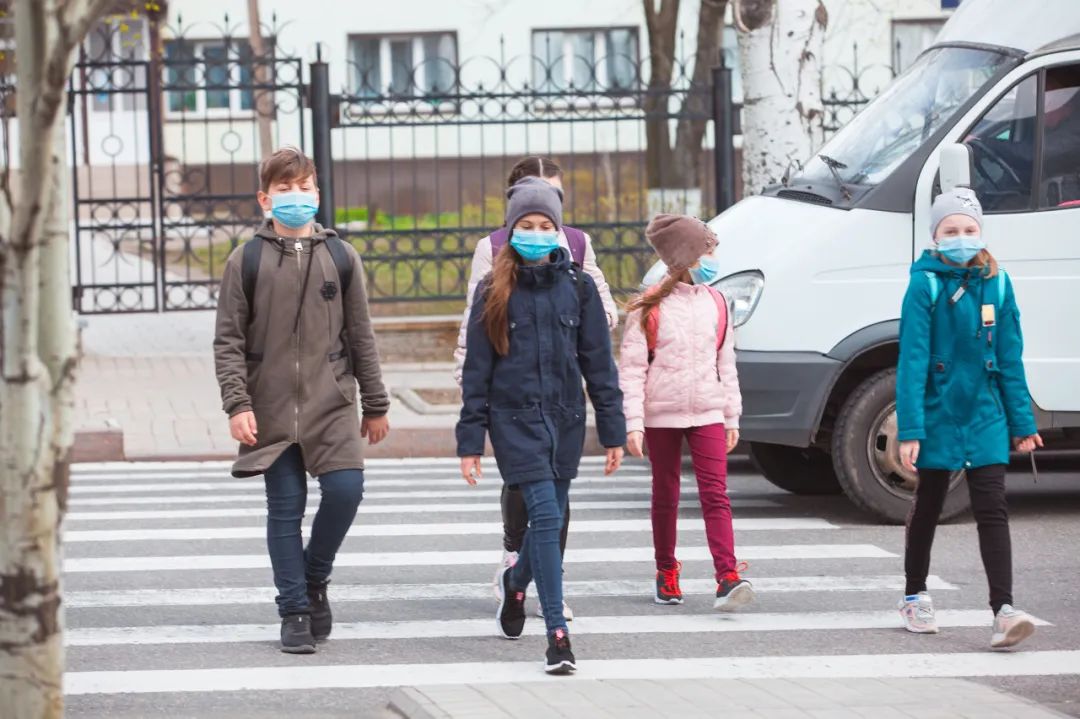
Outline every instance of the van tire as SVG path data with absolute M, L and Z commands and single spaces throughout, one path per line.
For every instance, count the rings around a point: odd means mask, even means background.
M 858 508 L 890 524 L 904 524 L 912 505 L 913 493 L 889 481 L 885 468 L 881 468 L 871 455 L 871 447 L 880 446 L 882 427 L 879 419 L 895 411 L 896 368 L 891 368 L 874 374 L 859 385 L 842 405 L 833 434 L 833 449 L 832 456 L 838 482 L 847 496 Z M 946 498 L 940 521 L 949 520 L 965 512 L 971 506 L 967 488 L 958 473 Z
M 749 455 L 756 468 L 775 486 L 797 495 L 834 495 L 842 492 L 833 468 L 833 462 L 826 452 L 817 448 L 803 448 L 755 442 L 749 444 Z

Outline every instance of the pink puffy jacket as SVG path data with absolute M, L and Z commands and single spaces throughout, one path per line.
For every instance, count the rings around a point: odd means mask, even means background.
M 641 431 L 646 427 L 686 428 L 721 423 L 728 429 L 738 429 L 742 403 L 736 367 L 734 333 L 730 319 L 721 349 L 717 353 L 718 309 L 707 287 L 678 283 L 660 305 L 659 329 L 653 363 L 649 363 L 646 337 L 641 327 L 639 310 L 627 317 L 622 344 L 619 372 L 628 432 Z

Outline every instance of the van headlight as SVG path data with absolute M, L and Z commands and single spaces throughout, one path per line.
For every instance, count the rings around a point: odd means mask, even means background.
M 749 271 L 731 275 L 718 280 L 713 286 L 722 293 L 729 303 L 734 328 L 740 327 L 748 321 L 754 312 L 759 301 L 764 287 L 764 275 L 758 271 Z

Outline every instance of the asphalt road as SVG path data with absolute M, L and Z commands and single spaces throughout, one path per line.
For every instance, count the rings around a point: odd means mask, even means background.
M 542 674 L 543 639 L 537 634 L 513 643 L 496 637 L 490 582 L 499 553 L 498 478 L 493 470 L 477 491 L 455 478 L 456 460 L 370 463 L 363 507 L 340 555 L 330 594 L 336 614 L 335 635 L 313 656 L 287 656 L 276 650 L 277 620 L 262 528 L 263 494 L 257 482 L 232 480 L 222 465 L 80 466 L 74 479 L 65 541 L 69 717 L 137 717 L 378 716 L 394 686 L 498 677 L 508 681 L 529 681 Z M 746 576 L 757 584 L 758 600 L 742 614 L 722 618 L 711 610 L 712 575 L 691 478 L 686 480 L 679 538 L 687 603 L 679 608 L 653 605 L 647 469 L 631 463 L 617 481 L 602 481 L 596 463 L 586 465 L 571 494 L 573 510 L 566 575 L 569 602 L 577 617 L 570 628 L 583 676 L 591 662 L 640 659 L 653 662 L 660 673 L 670 658 L 728 657 L 736 674 L 752 664 L 759 676 L 781 677 L 793 670 L 779 658 L 801 657 L 842 677 L 912 674 L 969 678 L 1019 694 L 1076 717 L 1080 710 L 1080 463 L 1063 460 L 1041 463 L 1039 484 L 1020 471 L 1010 482 L 1016 604 L 1046 623 L 1018 652 L 990 653 L 990 615 L 973 522 L 966 518 L 939 528 L 932 566 L 932 589 L 944 631 L 935 637 L 902 632 L 894 607 L 901 592 L 903 529 L 872 524 L 841 497 L 799 498 L 772 487 L 744 462 L 733 463 L 730 483 L 739 556 L 752 564 Z M 530 619 L 526 632 L 542 632 L 542 620 Z M 313 483 L 309 503 L 318 501 Z

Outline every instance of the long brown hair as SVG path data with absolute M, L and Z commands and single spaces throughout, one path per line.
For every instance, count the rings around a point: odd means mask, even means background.
M 647 332 L 648 317 L 652 309 L 660 304 L 674 289 L 678 283 L 688 281 L 688 271 L 684 270 L 678 274 L 667 274 L 662 281 L 632 298 L 624 307 L 628 314 L 641 309 L 641 314 L 639 319 L 642 331 Z
M 564 173 L 561 167 L 553 159 L 537 156 L 531 156 L 520 159 L 512 168 L 508 178 L 507 186 L 511 187 L 525 177 L 556 178 L 562 178 Z
M 509 333 L 508 310 L 509 298 L 516 286 L 520 259 L 518 254 L 507 242 L 494 259 L 489 283 L 485 296 L 485 306 L 482 318 L 490 341 L 496 353 L 501 356 L 506 356 L 509 352 Z

